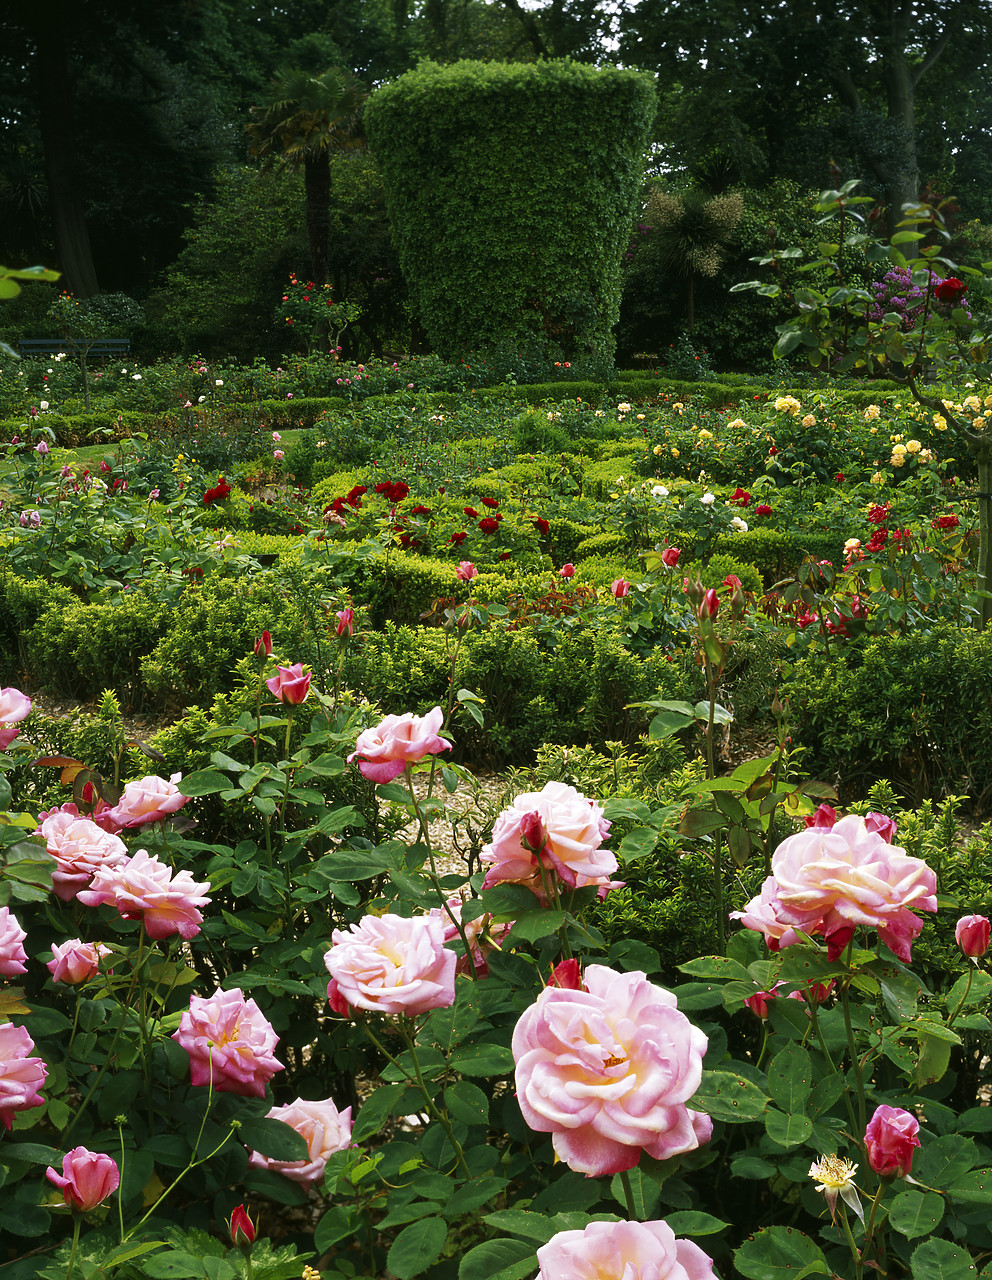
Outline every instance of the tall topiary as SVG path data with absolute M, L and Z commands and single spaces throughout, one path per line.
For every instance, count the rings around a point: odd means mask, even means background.
M 427 62 L 372 94 L 364 121 L 383 175 L 389 214 L 412 299 L 434 349 L 447 358 L 482 349 L 537 351 L 549 360 L 612 365 L 614 328 L 619 312 L 621 255 L 627 244 L 655 102 L 653 80 L 645 74 L 558 60 L 533 64 L 461 62 L 444 67 Z

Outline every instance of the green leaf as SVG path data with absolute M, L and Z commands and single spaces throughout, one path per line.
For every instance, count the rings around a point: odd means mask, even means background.
M 154 1280 L 187 1280 L 205 1277 L 204 1259 L 180 1250 L 169 1250 L 157 1254 L 145 1260 L 142 1265 L 142 1272 Z
M 516 1239 L 504 1239 L 488 1241 L 468 1251 L 463 1258 L 459 1267 L 458 1280 L 522 1280 L 533 1275 L 537 1270 L 536 1251 L 532 1241 Z
M 556 932 L 566 920 L 566 913 L 560 909 L 530 910 L 517 917 L 513 927 L 513 938 L 534 941 Z
M 426 1270 L 439 1256 L 447 1238 L 448 1227 L 442 1218 L 432 1216 L 410 1224 L 399 1233 L 389 1250 L 387 1258 L 388 1269 L 400 1280 L 408 1280 Z
M 659 833 L 656 829 L 645 827 L 639 827 L 627 833 L 624 837 L 617 851 L 617 856 L 621 864 L 627 864 L 649 855 L 653 852 L 657 844 Z
M 683 1011 L 695 1011 L 717 1007 L 723 1004 L 723 986 L 716 983 L 704 983 L 696 982 L 677 986 L 671 991 L 676 997 L 679 1009 Z
M 644 1173 L 638 1166 L 628 1170 L 627 1176 L 633 1200 L 633 1216 L 640 1221 L 648 1221 L 655 1217 L 661 1194 L 661 1188 L 659 1184 Z M 615 1200 L 627 1211 L 629 1207 L 622 1175 L 617 1173 L 611 1180 L 611 1192 Z
M 332 1205 L 319 1221 L 314 1234 L 314 1246 L 321 1254 L 339 1241 L 355 1234 L 360 1226 L 357 1212 L 349 1206 Z
M 958 1118 L 956 1128 L 958 1132 L 967 1133 L 985 1133 L 992 1132 L 992 1107 L 986 1106 L 978 1106 L 964 1111 Z
M 894 1021 L 902 1022 L 910 1020 L 916 1016 L 918 996 L 922 988 L 921 983 L 911 973 L 883 961 L 878 961 L 864 967 L 878 981 L 885 1004 Z
M 982 1204 L 992 1204 L 992 1169 L 985 1168 L 976 1170 L 972 1170 L 945 1187 L 946 1195 L 963 1203 Z
M 385 1122 L 399 1105 L 401 1099 L 407 1092 L 407 1086 L 402 1083 L 379 1085 L 362 1105 L 354 1124 L 352 1137 L 355 1142 L 362 1141 L 379 1133 Z
M 894 1229 L 910 1239 L 931 1234 L 943 1218 L 944 1206 L 942 1197 L 935 1193 L 908 1189 L 897 1195 L 890 1207 L 889 1223 Z
M 464 1075 L 485 1077 L 507 1074 L 514 1069 L 514 1058 L 511 1049 L 507 1046 L 484 1043 L 459 1050 L 451 1057 L 451 1066 Z
M 974 1280 L 977 1269 L 971 1255 L 967 1249 L 944 1240 L 929 1240 L 920 1245 L 914 1252 L 911 1259 L 910 1270 L 913 1280 Z
M 209 768 L 195 771 L 183 777 L 181 784 L 182 794 L 192 798 L 216 793 L 229 788 L 231 784 L 231 779 L 218 771 Z
M 734 979 L 749 981 L 750 977 L 747 969 L 737 961 L 729 957 L 717 956 L 705 956 L 678 966 L 679 970 L 692 976 L 706 979 L 727 980 Z
M 830 1274 L 822 1251 L 809 1237 L 794 1229 L 781 1225 L 763 1229 L 747 1240 L 735 1253 L 734 1260 L 738 1272 L 749 1280 L 796 1280 L 808 1274 Z
M 504 1209 L 485 1216 L 483 1220 L 486 1224 L 495 1228 L 542 1244 L 550 1240 L 557 1230 L 551 1219 L 543 1214 L 520 1209 Z
M 811 1060 L 807 1051 L 799 1045 L 793 1043 L 788 1045 L 778 1053 L 769 1065 L 767 1074 L 769 1095 L 783 1111 L 790 1113 L 799 1112 L 803 1110 L 812 1090 L 813 1076 Z
M 299 1132 L 281 1120 L 261 1117 L 242 1119 L 237 1137 L 247 1146 L 263 1155 L 276 1160 L 287 1161 L 304 1160 L 308 1158 L 308 1144 Z
M 812 1132 L 813 1126 L 812 1121 L 805 1114 L 787 1114 L 769 1107 L 765 1114 L 765 1127 L 769 1137 L 780 1146 L 789 1148 L 807 1140 Z
M 728 1227 L 729 1224 L 705 1212 L 692 1210 L 679 1210 L 665 1215 L 665 1220 L 678 1237 L 690 1237 L 714 1234 Z
M 698 837 L 722 828 L 727 824 L 724 815 L 711 809 L 698 809 L 690 808 L 686 813 L 679 827 L 679 833 L 691 837 Z
M 652 718 L 648 729 L 649 738 L 653 740 L 663 739 L 692 725 L 695 719 L 693 715 L 675 711 L 660 711 Z
M 469 1125 L 484 1125 L 488 1123 L 489 1115 L 489 1101 L 485 1093 L 476 1086 L 467 1081 L 460 1081 L 444 1089 L 444 1104 L 450 1116 L 461 1123 Z
M 703 1111 L 714 1118 L 736 1123 L 760 1119 L 763 1115 L 769 1099 L 758 1086 L 743 1077 L 730 1072 L 704 1070 L 700 1089 L 688 1105 L 693 1109 Z

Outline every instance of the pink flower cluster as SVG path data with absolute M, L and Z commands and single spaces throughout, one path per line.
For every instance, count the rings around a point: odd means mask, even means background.
M 572 1169 L 592 1176 L 622 1172 L 637 1164 L 642 1151 L 659 1160 L 696 1149 L 712 1135 L 712 1121 L 684 1105 L 698 1090 L 708 1038 L 679 1011 L 674 995 L 648 981 L 642 972 L 620 973 L 599 965 L 590 965 L 580 988 L 548 986 L 517 1022 L 512 1040 L 518 1102 L 527 1124 L 536 1131 L 552 1133 L 555 1152 Z
M 331 978 L 327 994 L 333 1010 L 347 1017 L 354 1008 L 389 1014 L 413 1016 L 431 1009 L 451 1006 L 455 997 L 456 954 L 445 948 L 445 927 L 441 919 L 431 916 L 408 918 L 386 913 L 379 917 L 368 915 L 345 931 L 335 930 L 332 935 L 332 948 L 323 957 Z
M 543 899 L 546 895 L 542 872 L 571 888 L 593 885 L 598 887 L 601 897 L 620 884 L 609 879 L 618 868 L 617 858 L 603 844 L 609 834 L 610 824 L 603 816 L 602 808 L 572 787 L 552 780 L 538 793 L 525 793 L 516 797 L 511 806 L 500 814 L 494 825 L 492 843 L 483 849 L 481 861 L 490 865 L 484 881 L 485 889 L 502 882 L 520 883 Z
M 915 911 L 936 911 L 936 875 L 922 860 L 908 856 L 902 848 L 890 844 L 876 822 L 874 830 L 865 818 L 850 814 L 830 826 L 813 826 L 784 840 L 773 855 L 772 874 L 765 880 L 760 893 L 742 912 L 733 913 L 746 927 L 762 932 L 772 951 L 797 942 L 801 933 L 825 937 L 830 958 L 838 958 L 859 926 L 877 930 L 881 941 L 906 963 L 911 960 L 911 945 L 923 926 Z

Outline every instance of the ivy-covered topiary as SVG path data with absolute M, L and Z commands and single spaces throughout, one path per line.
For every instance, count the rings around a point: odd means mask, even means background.
M 445 357 L 480 348 L 540 351 L 551 365 L 557 360 L 599 371 L 612 367 L 614 326 L 619 312 L 621 254 L 626 246 L 655 99 L 652 79 L 643 73 L 592 67 L 565 59 L 532 64 L 460 62 L 444 67 L 428 62 L 375 92 L 366 107 L 365 124 L 382 170 L 388 208 L 410 292 L 433 346 Z

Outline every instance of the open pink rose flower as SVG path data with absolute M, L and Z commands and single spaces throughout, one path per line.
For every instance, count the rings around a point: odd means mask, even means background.
M 656 1220 L 647 1222 L 591 1222 L 584 1229 L 560 1232 L 538 1250 L 539 1280 L 716 1280 L 712 1259 L 692 1241 L 677 1238 L 666 1222 Z
M 243 1096 L 264 1097 L 266 1085 L 276 1072 L 285 1069 L 273 1055 L 278 1036 L 253 999 L 246 1000 L 240 988 L 222 991 L 219 987 L 212 997 L 191 996 L 189 1010 L 182 1014 L 179 1027 L 172 1037 L 189 1054 L 192 1086 L 212 1085 L 215 1090 Z
M 150 938 L 159 939 L 178 934 L 185 940 L 192 939 L 199 932 L 203 917 L 198 909 L 211 901 L 205 894 L 210 884 L 195 882 L 189 870 L 180 870 L 173 875 L 169 868 L 145 850 L 138 850 L 133 857 L 119 865 L 98 870 L 93 877 L 91 887 L 76 894 L 79 902 L 93 907 L 105 903 L 115 906 L 124 919 L 141 919 Z
M 0 907 L 0 976 L 13 977 L 27 972 L 26 963 L 27 957 L 23 944 L 26 933 L 8 907 Z
M 451 749 L 451 743 L 439 736 L 444 718 L 443 710 L 438 705 L 423 718 L 410 713 L 386 716 L 378 726 L 364 730 L 357 739 L 355 751 L 347 757 L 349 762 L 359 758 L 359 769 L 364 777 L 376 784 L 387 783 L 403 772 L 407 765 L 420 761 L 427 755 Z
M 61 1190 L 66 1204 L 81 1212 L 87 1212 L 103 1202 L 120 1186 L 120 1174 L 116 1162 L 108 1154 L 92 1152 L 80 1146 L 67 1153 L 63 1160 L 62 1174 L 49 1165 L 46 1172 L 47 1179 Z
M 660 1160 L 695 1149 L 712 1135 L 710 1117 L 689 1110 L 685 1104 L 698 1090 L 708 1038 L 678 1010 L 674 995 L 648 981 L 642 972 L 619 973 L 599 964 L 585 969 L 583 990 L 549 985 L 517 1022 L 512 1038 L 517 1097 L 525 1121 L 533 1130 L 552 1133 L 555 1152 L 571 1169 L 593 1176 L 621 1172 L 636 1165 L 643 1151 Z
M 47 1078 L 47 1068 L 42 1058 L 30 1056 L 35 1045 L 26 1028 L 9 1023 L 0 1024 L 0 1122 L 10 1131 L 14 1112 L 44 1105 L 44 1100 L 38 1091 Z
M 101 802 L 94 814 L 95 821 L 106 830 L 115 832 L 123 829 L 134 828 L 162 820 L 174 813 L 188 801 L 189 797 L 184 796 L 178 786 L 183 774 L 176 772 L 167 780 L 155 775 L 149 775 L 139 780 L 133 780 L 127 783 L 117 804 L 109 807 Z
M 0 750 L 5 750 L 19 733 L 18 723 L 26 718 L 31 710 L 32 700 L 17 689 L 11 687 L 0 689 Z
M 937 911 L 935 875 L 924 861 L 908 856 L 902 848 L 889 843 L 877 823 L 874 831 L 860 816 L 848 815 L 829 828 L 812 827 L 782 841 L 773 856 L 772 875 L 764 884 L 761 895 L 735 916 L 748 926 L 760 928 L 773 950 L 797 940 L 795 931 L 826 938 L 830 958 L 838 958 L 858 927 L 876 928 L 881 940 L 905 963 L 911 960 L 911 944 L 923 927 L 915 911 Z
M 256 1152 L 251 1153 L 249 1163 L 251 1167 L 269 1169 L 305 1186 L 317 1184 L 321 1181 L 329 1156 L 351 1145 L 351 1106 L 340 1112 L 331 1098 L 320 1101 L 307 1101 L 298 1097 L 293 1103 L 272 1108 L 267 1114 L 267 1118 L 279 1120 L 296 1130 L 307 1143 L 309 1159 L 289 1162 L 266 1157 Z
M 71 901 L 80 890 L 89 886 L 97 869 L 120 866 L 127 858 L 127 847 L 117 835 L 103 829 L 90 819 L 80 815 L 75 805 L 70 803 L 41 816 L 38 832 L 45 841 L 48 852 L 56 859 L 56 867 L 52 874 L 53 890 L 62 901 Z
M 103 944 L 85 943 L 78 938 L 68 940 L 62 944 L 52 944 L 53 959 L 46 963 L 54 981 L 68 985 L 77 985 L 87 982 L 98 975 L 101 959 L 112 954 L 111 949 Z
M 300 705 L 308 698 L 312 677 L 310 673 L 304 673 L 301 662 L 287 668 L 277 667 L 276 675 L 266 680 L 266 684 L 270 691 L 279 701 L 289 705 Z
M 552 780 L 538 793 L 527 793 L 517 796 L 510 807 L 501 813 L 494 824 L 492 843 L 483 849 L 481 862 L 490 864 L 484 883 L 485 889 L 504 881 L 523 884 L 542 897 L 541 865 L 570 887 L 594 884 L 606 889 L 616 887 L 608 878 L 618 867 L 616 856 L 602 844 L 609 834 L 610 824 L 603 816 L 603 809 L 572 787 Z M 535 847 L 540 849 L 540 862 Z
M 386 913 L 381 917 L 367 916 L 347 931 L 335 930 L 332 935 L 333 947 L 323 957 L 331 979 L 328 988 L 328 998 L 334 1011 L 347 1015 L 352 1007 L 388 1014 L 416 1015 L 435 1008 L 448 1007 L 454 1002 L 457 955 L 444 947 L 444 926 L 440 919 L 427 916 L 408 918 Z

